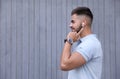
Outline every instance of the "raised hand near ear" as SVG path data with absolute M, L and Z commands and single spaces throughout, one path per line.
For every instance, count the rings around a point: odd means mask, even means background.
M 80 31 L 77 33 L 76 32 L 76 36 L 78 37 L 77 41 L 78 40 L 80 39 L 80 35 L 84 28 L 83 26 Z
M 80 35 L 84 28 L 85 24 L 84 21 L 81 26 L 81 28 L 77 33 L 77 37 L 78 35 L 80 39 Z
M 80 39 L 80 35 L 84 28 L 83 26 L 78 33 L 76 32 L 69 32 L 67 36 L 67 39 L 70 38 L 74 41 L 72 42 L 75 42 Z

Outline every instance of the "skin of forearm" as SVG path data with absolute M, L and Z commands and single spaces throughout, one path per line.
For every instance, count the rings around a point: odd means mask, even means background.
M 67 42 L 66 42 L 63 49 L 61 60 L 61 65 L 65 65 L 69 63 L 70 63 L 69 59 L 71 55 L 71 44 L 70 44 Z

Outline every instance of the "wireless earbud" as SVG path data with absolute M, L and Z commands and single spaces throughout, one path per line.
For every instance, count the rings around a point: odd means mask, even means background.
M 83 22 L 82 25 L 83 26 L 86 24 Z

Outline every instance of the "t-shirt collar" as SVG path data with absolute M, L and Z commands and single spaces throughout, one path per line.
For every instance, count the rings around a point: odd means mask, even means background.
M 90 37 L 96 37 L 96 34 L 90 34 L 80 39 L 81 42 L 89 38 Z

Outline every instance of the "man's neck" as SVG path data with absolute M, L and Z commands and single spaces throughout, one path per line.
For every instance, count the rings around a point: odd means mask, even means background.
M 90 34 L 92 34 L 92 33 L 91 29 L 86 29 L 81 33 L 80 37 L 81 35 L 81 39 L 82 38 Z

